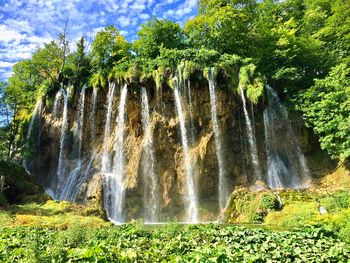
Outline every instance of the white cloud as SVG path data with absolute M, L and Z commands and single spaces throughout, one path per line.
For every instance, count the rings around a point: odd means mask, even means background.
M 136 32 L 141 23 L 149 19 L 152 15 L 161 18 L 167 18 L 182 22 L 191 15 L 192 16 L 198 0 L 164 0 L 160 1 L 152 0 L 125 0 L 121 1 L 111 0 L 29 0 L 25 1 L 15 0 L 3 0 L 4 4 L 0 5 L 0 59 L 1 63 L 12 63 L 21 59 L 25 59 L 29 58 L 36 48 L 41 46 L 57 37 L 63 30 L 66 19 L 68 19 L 68 37 L 73 48 L 75 40 L 84 35 L 88 35 L 88 43 L 94 38 L 97 32 L 101 30 L 106 26 L 113 24 L 123 30 L 119 31 L 131 42 L 136 38 Z M 0 80 L 3 79 L 5 72 L 7 77 L 10 73 L 2 71 L 0 73 Z M 9 64 L 0 64 L 0 65 L 11 65 Z M 11 66 L 5 69 L 11 69 Z
M 186 0 L 184 3 L 175 9 L 170 9 L 165 12 L 164 12 L 163 16 L 164 18 L 173 17 L 177 19 L 179 19 L 189 14 L 196 8 L 197 4 L 197 0 Z M 172 0 L 167 0 L 170 1 L 174 1 Z
M 0 68 L 8 68 L 13 66 L 16 62 L 10 62 L 4 61 L 0 61 Z
M 0 38 L 0 42 L 8 43 L 14 41 L 20 41 L 25 38 L 26 35 L 24 35 L 16 31 L 9 28 L 5 25 L 0 25 L 0 33 L 1 31 Z
M 122 30 L 121 29 L 120 34 L 124 36 L 128 35 L 128 32 L 124 30 Z
M 136 10 L 140 12 L 146 9 L 146 5 L 142 3 L 139 3 L 135 2 L 134 4 L 130 6 L 131 9 Z
M 131 19 L 129 17 L 125 16 L 119 16 L 121 17 L 117 18 L 117 20 L 119 23 L 121 27 L 125 27 L 129 25 L 131 23 Z
M 146 14 L 147 13 L 143 13 L 139 15 L 140 18 L 144 20 L 146 20 L 150 18 L 150 15 Z

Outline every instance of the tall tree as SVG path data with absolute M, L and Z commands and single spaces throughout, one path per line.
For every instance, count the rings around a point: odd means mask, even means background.
M 146 58 L 156 58 L 160 53 L 160 48 L 161 46 L 167 49 L 181 49 L 185 47 L 185 37 L 183 32 L 180 26 L 176 23 L 172 21 L 166 20 L 159 20 L 154 18 L 146 23 L 147 24 L 142 25 L 140 30 L 137 34 L 139 38 L 134 42 L 133 46 L 133 50 L 139 55 Z

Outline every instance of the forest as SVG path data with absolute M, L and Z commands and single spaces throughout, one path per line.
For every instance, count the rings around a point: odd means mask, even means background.
M 0 83 L 0 261 L 5 262 L 349 262 L 350 255 L 350 0 L 198 0 L 198 14 L 181 25 L 173 21 L 154 17 L 141 25 L 134 42 L 128 42 L 116 26 L 111 25 L 99 31 L 93 39 L 82 37 L 74 44 L 69 37 L 69 22 L 56 39 L 37 48 L 31 58 L 17 62 L 9 79 Z

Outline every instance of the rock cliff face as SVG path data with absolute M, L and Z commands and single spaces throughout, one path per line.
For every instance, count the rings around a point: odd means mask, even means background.
M 180 220 L 185 218 L 186 174 L 184 168 L 184 158 L 179 125 L 179 119 L 176 113 L 173 90 L 164 86 L 161 98 L 154 88 L 147 88 L 150 110 L 150 123 L 153 137 L 154 157 L 154 169 L 159 181 L 160 217 L 162 221 L 175 217 Z M 192 117 L 188 105 L 184 103 L 185 124 L 189 135 L 189 151 L 198 176 L 198 184 L 199 210 L 201 220 L 206 221 L 215 219 L 218 213 L 218 164 L 214 139 L 208 83 L 204 81 L 193 84 L 190 90 L 192 106 Z M 250 159 L 248 142 L 240 97 L 231 90 L 217 87 L 217 112 L 222 135 L 223 157 L 225 161 L 225 168 L 228 179 L 228 188 L 231 192 L 236 185 L 250 186 L 256 181 Z M 144 211 L 145 187 L 148 181 L 142 169 L 145 153 L 143 147 L 145 131 L 143 131 L 141 123 L 141 96 L 139 87 L 129 86 L 126 107 L 126 116 L 123 145 L 125 156 L 124 182 L 125 188 L 125 197 L 124 208 L 126 220 L 143 218 Z M 75 201 L 82 202 L 88 201 L 103 205 L 103 186 L 104 176 L 101 172 L 101 159 L 103 148 L 104 130 L 106 119 L 108 88 L 98 90 L 96 114 L 92 116 L 93 103 L 92 96 L 92 89 L 86 89 L 85 109 L 82 142 L 82 151 L 83 171 L 77 176 L 84 177 L 81 184 L 77 185 L 78 189 Z M 57 187 L 57 182 L 56 174 L 60 144 L 62 105 L 59 105 L 58 118 L 54 118 L 52 114 L 52 103 L 47 99 L 43 114 L 43 121 L 39 154 L 33 157 L 29 167 L 42 185 L 54 192 Z M 64 152 L 64 162 L 65 178 L 69 178 L 74 167 L 77 148 L 76 136 L 77 130 L 77 116 L 79 108 L 79 92 L 77 91 L 71 95 L 68 108 L 68 131 Z M 262 173 L 266 174 L 266 161 L 264 141 L 264 128 L 262 112 L 262 105 L 256 108 L 248 108 L 255 130 L 258 152 Z M 116 135 L 116 120 L 121 87 L 117 85 L 113 101 L 112 124 L 112 131 L 109 137 L 109 151 L 113 154 Z M 92 131 L 96 131 L 93 138 Z

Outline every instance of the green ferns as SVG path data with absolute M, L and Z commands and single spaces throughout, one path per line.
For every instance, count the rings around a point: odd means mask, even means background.
M 101 87 L 105 87 L 107 84 L 108 80 L 105 72 L 101 70 L 100 70 L 96 72 L 91 76 L 89 83 L 90 85 L 91 86 L 95 88 Z
M 253 64 L 249 64 L 246 66 L 244 66 L 240 68 L 239 75 L 239 84 L 243 89 L 246 93 L 247 98 L 254 104 L 257 104 L 259 99 L 263 94 L 264 90 L 264 84 L 265 86 L 264 80 L 262 76 L 259 72 L 256 71 L 256 66 Z

